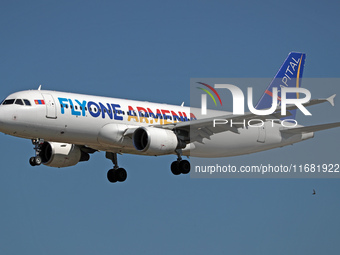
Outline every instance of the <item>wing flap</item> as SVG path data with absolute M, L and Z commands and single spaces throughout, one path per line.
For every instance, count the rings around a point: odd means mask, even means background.
M 332 123 L 317 125 L 309 126 L 294 128 L 285 129 L 281 130 L 282 133 L 295 134 L 308 133 L 313 132 L 320 131 L 333 128 L 338 127 L 340 126 L 340 122 L 334 122 L 336 123 Z

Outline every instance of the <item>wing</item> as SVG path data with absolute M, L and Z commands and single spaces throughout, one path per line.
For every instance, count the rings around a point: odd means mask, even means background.
M 187 142 L 192 142 L 196 141 L 202 143 L 203 138 L 211 139 L 210 138 L 211 135 L 222 132 L 229 131 L 236 133 L 239 133 L 238 128 L 242 127 L 247 126 L 248 120 L 252 119 L 251 125 L 255 125 L 257 120 L 259 121 L 267 119 L 275 119 L 275 121 L 279 123 L 279 119 L 286 116 L 289 116 L 289 112 L 287 110 L 287 115 L 283 116 L 281 114 L 281 107 L 279 106 L 273 114 L 269 115 L 258 115 L 248 112 L 243 115 L 235 115 L 231 114 L 214 117 L 204 118 L 206 119 L 193 120 L 186 122 L 181 122 L 163 125 L 155 125 L 155 127 L 179 131 L 178 133 L 184 133 L 183 140 Z M 322 103 L 328 102 L 334 107 L 334 97 L 336 96 L 335 94 L 325 99 L 313 99 L 308 102 L 303 104 L 305 107 Z M 288 110 L 294 110 L 299 108 L 295 105 L 290 105 L 285 108 Z M 329 126 L 328 128 L 337 127 L 335 126 Z M 285 129 L 284 131 L 289 130 Z M 325 127 L 321 127 L 325 129 Z

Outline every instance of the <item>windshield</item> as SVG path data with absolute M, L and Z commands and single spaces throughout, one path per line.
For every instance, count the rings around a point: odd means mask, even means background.
M 10 105 L 14 103 L 15 99 L 8 99 L 3 101 L 2 105 Z
M 27 99 L 22 99 L 18 98 L 20 99 L 6 99 L 1 102 L 0 105 L 13 105 L 11 104 L 22 105 L 31 106 L 31 104 L 29 100 Z
M 26 106 L 31 106 L 31 104 L 29 100 L 25 99 L 24 100 Z
M 23 101 L 20 99 L 16 99 L 15 104 L 20 105 L 24 105 Z

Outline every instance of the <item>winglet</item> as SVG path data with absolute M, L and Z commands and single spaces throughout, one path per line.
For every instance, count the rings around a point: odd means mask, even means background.
M 327 99 L 328 102 L 333 106 L 334 106 L 334 99 L 336 95 L 335 93 L 334 95 L 333 95 L 328 98 Z

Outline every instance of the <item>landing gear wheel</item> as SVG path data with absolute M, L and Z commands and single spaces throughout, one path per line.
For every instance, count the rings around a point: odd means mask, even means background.
M 116 171 L 117 180 L 120 182 L 124 182 L 127 178 L 127 173 L 125 169 L 123 168 L 118 168 Z
M 31 157 L 29 160 L 30 165 L 32 166 L 36 166 L 35 161 L 35 157 Z
M 108 180 L 112 183 L 113 183 L 117 182 L 117 178 L 116 171 L 113 169 L 112 169 L 108 171 L 107 176 Z
M 34 159 L 35 163 L 35 165 L 41 165 L 42 161 L 42 158 L 40 156 L 36 156 Z
M 122 168 L 117 168 L 119 169 L 112 169 L 108 171 L 107 176 L 108 180 L 112 183 L 119 182 L 124 182 L 127 178 L 127 174 L 126 170 Z
M 178 149 L 175 151 L 177 155 L 178 156 L 177 161 L 172 162 L 171 167 L 171 171 L 174 175 L 178 175 L 182 173 L 183 174 L 188 174 L 190 171 L 190 162 L 187 160 L 182 160 L 182 150 L 180 149 Z
M 118 166 L 117 153 L 110 152 L 106 152 L 106 158 L 110 159 L 113 163 L 114 165 L 113 169 L 109 170 L 107 174 L 107 176 L 108 180 L 112 183 L 119 182 L 124 182 L 127 178 L 127 173 L 125 169 L 123 168 L 119 168 Z
M 37 166 L 42 164 L 42 158 L 39 156 L 41 152 L 44 141 L 43 139 L 35 138 L 37 139 L 32 139 L 32 144 L 34 145 L 35 155 L 37 156 L 29 158 L 29 162 L 31 166 Z
M 171 171 L 174 175 L 178 175 L 182 173 L 181 172 L 179 165 L 181 164 L 177 161 L 173 161 L 175 162 L 172 162 L 171 167 Z
M 188 174 L 190 171 L 190 162 L 186 160 L 182 160 L 181 162 L 180 160 L 179 167 L 179 168 L 182 174 Z
M 39 156 L 35 156 L 37 157 L 31 157 L 29 161 L 30 165 L 32 166 L 36 166 L 41 165 L 42 161 L 41 157 Z

